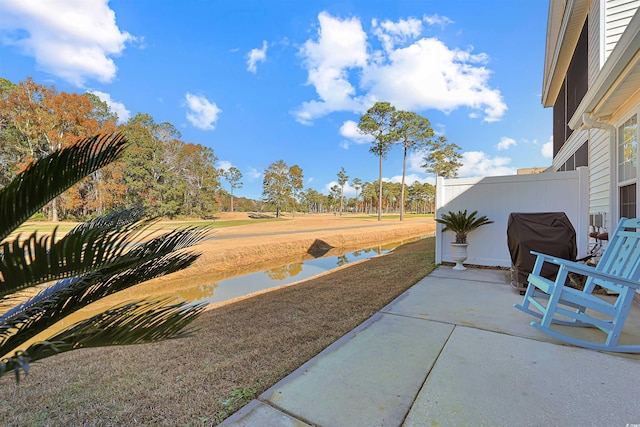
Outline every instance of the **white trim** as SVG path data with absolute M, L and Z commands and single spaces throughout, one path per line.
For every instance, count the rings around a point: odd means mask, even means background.
M 607 58 L 606 51 L 606 0 L 600 0 L 599 3 L 599 21 L 600 25 L 599 32 L 599 40 L 600 60 L 599 64 L 598 69 L 601 70 Z
M 611 175 L 611 180 L 615 185 L 615 192 L 612 196 L 616 210 L 615 211 L 613 220 L 617 223 L 620 216 L 620 212 L 619 208 L 620 204 L 620 188 L 630 185 L 636 184 L 636 216 L 640 214 L 640 127 L 640 108 L 637 106 L 627 112 L 627 114 L 617 121 L 616 132 L 616 137 L 618 136 L 620 128 L 632 117 L 636 115 L 636 174 L 635 178 L 625 180 L 625 181 L 618 181 L 619 177 L 619 157 L 618 143 L 617 139 L 614 145 L 615 149 L 615 154 L 614 158 L 615 168 L 613 168 Z

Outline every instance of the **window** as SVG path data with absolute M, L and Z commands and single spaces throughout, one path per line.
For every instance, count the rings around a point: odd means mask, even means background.
M 635 218 L 637 215 L 637 187 L 636 185 L 638 162 L 637 163 L 638 153 L 637 115 L 634 115 L 618 128 L 618 138 L 617 157 L 618 175 L 617 179 L 619 186 L 619 217 Z
M 576 169 L 582 166 L 588 166 L 588 142 L 584 142 L 581 146 L 560 168 L 559 171 L 571 171 Z
M 588 21 L 585 21 L 577 44 L 572 57 L 562 85 L 553 107 L 553 152 L 554 158 L 564 144 L 570 137 L 573 131 L 569 128 L 568 123 L 588 90 Z
M 637 218 L 636 208 L 637 204 L 636 199 L 636 183 L 620 187 L 620 217 L 631 218 Z
M 635 179 L 637 174 L 637 115 L 634 115 L 621 126 L 618 131 L 618 182 L 620 183 Z

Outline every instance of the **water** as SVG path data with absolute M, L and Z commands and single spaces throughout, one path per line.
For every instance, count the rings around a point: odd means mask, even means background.
M 200 287 L 201 297 L 196 298 L 196 302 L 218 303 L 268 289 L 304 280 L 353 262 L 366 259 L 389 252 L 399 246 L 415 239 L 372 247 L 338 255 L 332 255 L 289 264 L 280 267 L 240 276 L 229 278 Z

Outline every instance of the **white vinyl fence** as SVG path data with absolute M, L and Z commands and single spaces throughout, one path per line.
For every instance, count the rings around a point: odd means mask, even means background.
M 485 215 L 495 223 L 483 226 L 471 232 L 468 237 L 469 246 L 467 264 L 490 266 L 511 267 L 511 261 L 507 243 L 507 221 L 510 213 L 564 212 L 575 228 L 578 248 L 578 257 L 585 256 L 587 251 L 589 226 L 588 205 L 588 167 L 582 167 L 575 171 L 565 172 L 549 172 L 527 175 L 519 175 L 478 178 L 448 179 L 438 178 L 436 188 L 436 218 L 449 211 L 467 210 L 469 212 L 477 210 L 479 216 Z M 436 263 L 452 262 L 449 243 L 456 239 L 453 232 L 442 232 L 443 225 L 438 224 L 436 234 Z

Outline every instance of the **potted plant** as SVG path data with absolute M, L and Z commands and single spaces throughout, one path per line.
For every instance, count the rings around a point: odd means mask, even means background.
M 467 237 L 468 233 L 483 225 L 494 223 L 484 215 L 477 218 L 477 210 L 467 214 L 467 210 L 455 212 L 450 211 L 444 214 L 439 218 L 435 219 L 436 222 L 444 225 L 443 231 L 452 231 L 456 234 L 455 242 L 451 243 L 452 258 L 456 263 L 453 270 L 466 270 L 462 263 L 467 260 L 467 250 L 468 244 Z

